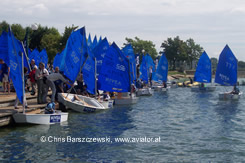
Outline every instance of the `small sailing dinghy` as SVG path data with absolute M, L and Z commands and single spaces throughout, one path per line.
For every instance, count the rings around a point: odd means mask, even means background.
M 96 99 L 80 95 L 64 93 L 59 93 L 58 96 L 58 101 L 68 108 L 69 108 L 75 111 L 80 112 L 84 112 L 88 113 L 100 111 L 108 109 L 102 104 L 98 101 Z
M 164 88 L 163 84 L 167 82 L 168 70 L 168 62 L 166 57 L 164 53 L 162 53 L 162 55 L 158 64 L 156 72 L 153 77 L 153 80 L 158 83 L 160 83 L 163 85 L 159 85 L 153 86 L 154 90 L 163 92 L 167 92 L 168 88 L 166 83 Z
M 14 119 L 16 123 L 20 123 L 37 124 L 52 124 L 66 122 L 68 119 L 68 113 L 66 113 L 59 111 L 55 111 L 54 113 L 50 114 L 45 114 L 41 112 L 39 113 L 41 114 L 37 114 L 21 113 L 17 113 L 13 115 Z
M 227 44 L 219 56 L 219 60 L 216 72 L 215 81 L 217 83 L 224 86 L 234 86 L 234 88 L 236 88 L 237 80 L 237 60 L 233 53 Z M 240 97 L 242 93 L 243 92 L 237 91 L 233 91 L 229 92 L 225 92 L 219 93 L 219 99 L 224 100 L 238 100 Z
M 148 76 L 148 69 L 146 60 L 146 56 L 143 56 L 142 58 L 142 62 L 140 66 L 140 77 L 145 84 L 149 84 L 148 79 L 149 79 Z M 139 96 L 149 96 L 153 95 L 154 91 L 154 90 L 148 87 L 143 87 L 145 88 L 140 88 L 136 90 L 136 95 Z
M 205 86 L 204 82 L 205 83 L 211 83 L 212 79 L 211 62 L 211 61 L 208 56 L 206 52 L 204 51 L 201 56 L 198 62 L 198 63 L 195 74 L 194 79 L 195 83 L 196 82 L 202 83 L 198 85 L 200 86 L 193 86 L 191 89 L 191 91 L 198 92 L 210 92 L 215 91 L 216 87 L 215 86 L 207 85 Z
M 126 57 L 115 43 L 113 43 L 107 50 L 104 56 L 102 67 L 103 67 L 100 71 L 98 78 L 98 89 L 101 90 L 109 92 L 118 92 L 119 96 L 118 96 L 114 98 L 115 104 L 115 105 L 120 104 L 118 105 L 125 104 L 132 104 L 136 103 L 139 99 L 133 94 L 135 93 L 128 93 L 132 91 L 131 90 L 132 77 L 130 69 L 130 62 L 128 58 Z M 121 96 L 120 94 L 125 94 L 125 96 Z

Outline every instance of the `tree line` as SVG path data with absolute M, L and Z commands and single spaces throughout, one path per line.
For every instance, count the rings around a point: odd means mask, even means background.
M 23 28 L 21 24 L 14 24 L 10 25 L 6 21 L 2 21 L 0 24 L 0 35 L 3 31 L 8 32 L 9 25 L 13 33 L 18 40 L 23 41 L 24 41 L 27 31 L 28 33 L 28 41 L 29 47 L 32 51 L 36 48 L 40 51 L 45 48 L 47 52 L 49 59 L 49 61 L 52 61 L 56 54 L 64 49 L 66 45 L 66 43 L 72 31 L 78 28 L 78 26 L 65 27 L 64 33 L 61 35 L 57 29 L 53 27 L 50 28 L 46 26 L 41 26 L 39 23 L 37 30 L 33 30 L 29 27 L 24 27 Z
M 176 70 L 181 67 L 175 63 L 184 63 L 188 65 L 192 69 L 193 61 L 197 61 L 204 50 L 200 45 L 195 43 L 194 39 L 190 38 L 185 41 L 181 40 L 179 36 L 177 36 L 173 38 L 168 38 L 162 43 L 160 48 L 163 50 L 158 53 L 152 41 L 147 40 L 143 40 L 137 37 L 133 38 L 125 38 L 126 42 L 122 45 L 124 46 L 130 43 L 134 49 L 134 53 L 142 57 L 143 53 L 146 54 L 146 53 L 150 54 L 153 59 L 159 58 L 163 51 L 168 59 L 169 65 L 169 70 Z M 12 31 L 16 38 L 20 40 L 20 41 L 24 41 L 27 30 L 29 35 L 28 40 L 29 44 L 29 48 L 32 50 L 36 48 L 40 51 L 45 48 L 47 52 L 49 58 L 49 62 L 52 62 L 56 54 L 62 51 L 65 47 L 68 39 L 72 31 L 78 29 L 78 26 L 73 25 L 65 28 L 64 33 L 60 34 L 57 28 L 51 27 L 43 26 L 39 24 L 38 28 L 35 32 L 29 27 L 24 27 L 20 24 L 12 24 L 11 27 Z M 4 31 L 8 32 L 9 24 L 5 20 L 0 23 L 0 35 Z M 238 65 L 238 69 L 245 69 L 245 62 L 239 60 Z M 216 68 L 218 62 L 217 58 L 211 58 L 213 68 Z

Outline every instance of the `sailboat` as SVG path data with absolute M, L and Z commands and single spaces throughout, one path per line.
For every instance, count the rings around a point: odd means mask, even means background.
M 142 60 L 140 67 L 140 77 L 144 84 L 145 85 L 149 84 L 148 83 L 148 69 L 149 71 L 147 64 L 147 57 L 143 55 Z M 138 96 L 149 96 L 153 95 L 154 91 L 154 90 L 149 87 L 145 87 L 137 89 L 136 94 Z
M 162 83 L 161 84 L 164 82 L 167 82 L 168 70 L 168 62 L 166 57 L 164 53 L 162 53 L 162 55 L 158 64 L 156 72 L 153 77 L 153 80 L 158 83 Z M 167 90 L 167 88 L 164 88 L 163 85 L 155 85 L 153 86 L 154 90 L 159 91 L 166 92 Z
M 226 86 L 236 86 L 237 82 L 237 60 L 233 53 L 227 44 L 220 55 L 215 77 L 215 82 L 221 85 Z M 237 93 L 235 94 L 231 92 L 221 92 L 223 93 L 219 93 L 219 99 L 226 100 L 230 99 L 231 100 L 235 100 L 239 99 L 242 93 L 242 92 Z
M 40 124 L 50 124 L 59 123 L 67 121 L 68 117 L 68 113 L 64 113 L 59 111 L 55 111 L 54 113 L 50 114 L 45 114 L 41 112 L 38 114 L 34 114 L 26 113 L 25 110 L 25 106 L 26 102 L 25 93 L 24 72 L 24 56 L 25 50 L 22 42 L 21 46 L 20 47 L 19 41 L 14 37 L 10 28 L 9 27 L 8 44 L 8 49 L 10 68 L 10 75 L 14 85 L 16 91 L 17 97 L 19 100 L 23 105 L 23 112 L 14 114 L 13 117 L 16 123 Z
M 212 79 L 211 62 L 211 61 L 206 52 L 204 51 L 201 56 L 198 62 L 198 63 L 194 77 L 194 81 L 202 83 L 198 86 L 194 86 L 190 89 L 193 91 L 210 92 L 215 90 L 217 88 L 214 86 L 205 86 L 204 83 L 211 83 Z
M 128 60 L 119 48 L 114 42 L 108 49 L 105 54 L 104 57 L 102 65 L 103 68 L 100 71 L 98 78 L 98 88 L 99 90 L 103 90 L 109 92 L 118 92 L 118 96 L 114 98 L 115 102 L 115 105 L 129 104 L 133 104 L 137 102 L 139 100 L 138 99 L 131 90 L 131 84 L 130 65 L 129 60 Z

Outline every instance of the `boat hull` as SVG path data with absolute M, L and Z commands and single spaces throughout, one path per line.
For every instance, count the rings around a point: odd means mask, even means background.
M 79 112 L 90 113 L 104 110 L 109 108 L 107 108 L 98 101 L 96 99 L 84 96 L 79 95 L 75 95 L 80 99 L 78 100 L 74 100 L 75 94 L 59 93 L 58 97 L 58 101 L 64 105 L 68 108 L 69 108 L 77 112 Z
M 125 105 L 136 104 L 138 101 L 138 96 L 137 98 L 135 94 L 134 93 L 131 97 L 128 93 L 124 93 L 123 96 L 124 97 L 118 98 L 118 97 L 114 99 L 115 101 L 115 105 Z
M 219 93 L 219 99 L 222 100 L 238 100 L 242 94 L 242 92 L 241 92 L 238 94 L 232 94 L 228 92 L 224 92 L 226 93 Z
M 114 100 L 110 100 L 106 101 L 100 101 L 100 102 L 104 107 L 110 109 L 108 108 L 113 108 Z
M 216 87 L 212 86 L 208 86 L 206 87 L 202 87 L 204 88 L 198 87 L 193 87 L 192 86 L 191 91 L 196 92 L 212 92 L 216 90 Z
M 34 124 L 52 124 L 66 122 L 68 119 L 68 113 L 58 112 L 56 111 L 55 113 L 51 114 L 39 114 L 17 113 L 13 115 L 14 119 L 16 123 Z
M 153 95 L 154 91 L 150 88 L 145 88 L 141 89 L 138 89 L 136 93 L 136 96 L 149 96 Z

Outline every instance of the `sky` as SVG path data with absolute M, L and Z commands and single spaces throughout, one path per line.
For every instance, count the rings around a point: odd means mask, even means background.
M 225 45 L 228 44 L 238 60 L 245 61 L 245 0 L 152 0 L 5 0 L 1 1 L 0 20 L 5 20 L 11 24 L 20 24 L 24 27 L 29 26 L 34 23 L 40 24 L 43 26 L 54 27 L 58 29 L 60 33 L 64 33 L 64 27 L 73 25 L 81 27 L 85 26 L 87 35 L 90 33 L 92 37 L 97 36 L 97 38 L 101 36 L 106 37 L 111 42 L 115 41 L 120 47 L 122 47 L 126 37 L 131 38 L 138 37 L 144 40 L 149 40 L 153 42 L 158 52 L 162 50 L 160 46 L 167 38 L 179 36 L 183 40 L 193 38 L 196 43 L 201 45 L 210 57 L 218 57 Z

